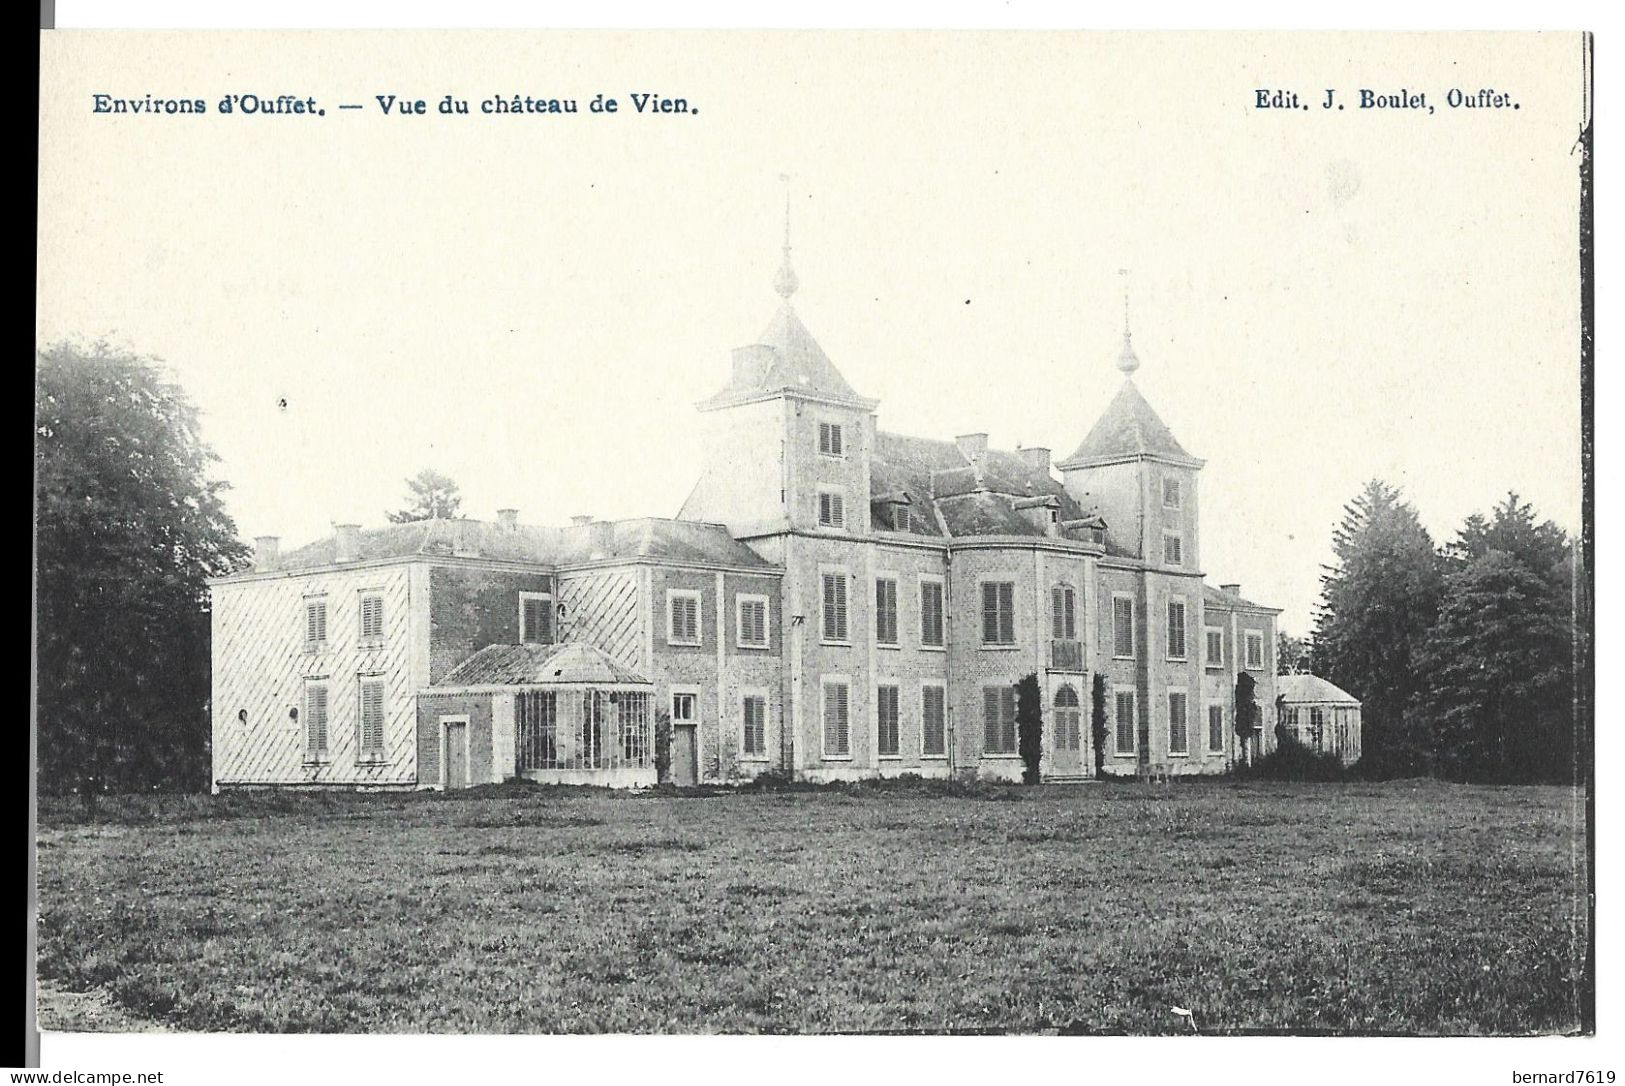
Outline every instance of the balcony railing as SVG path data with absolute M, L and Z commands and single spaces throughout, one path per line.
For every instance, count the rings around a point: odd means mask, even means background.
M 1053 639 L 1050 644 L 1050 668 L 1054 670 L 1080 672 L 1084 670 L 1082 642 L 1074 639 Z

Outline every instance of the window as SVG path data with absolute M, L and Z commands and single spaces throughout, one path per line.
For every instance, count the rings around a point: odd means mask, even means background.
M 1309 712 L 1310 732 L 1312 744 L 1316 749 L 1320 749 L 1323 743 L 1325 722 L 1324 709 L 1317 707 L 1312 707 Z
M 1169 692 L 1168 697 L 1169 729 L 1169 754 L 1174 755 L 1185 755 L 1189 753 L 1187 718 L 1187 695 L 1182 692 Z
M 924 647 L 944 647 L 944 582 L 940 579 L 921 579 L 920 586 L 921 643 Z
M 320 599 L 307 599 L 304 604 L 305 612 L 305 642 L 307 651 L 314 651 L 325 647 L 327 638 L 327 603 L 324 597 Z
M 1205 662 L 1207 668 L 1223 668 L 1223 633 L 1221 627 L 1205 627 Z
M 941 685 L 924 685 L 922 689 L 922 754 L 926 757 L 946 757 L 945 690 Z
M 520 639 L 522 643 L 539 644 L 551 644 L 555 641 L 553 624 L 554 614 L 551 595 L 546 593 L 520 592 Z
M 820 527 L 844 528 L 846 524 L 844 508 L 844 494 L 837 490 L 821 490 L 818 494 L 818 523 Z
M 1134 600 L 1128 596 L 1115 596 L 1113 600 L 1113 634 L 1114 656 L 1121 658 L 1132 658 L 1134 654 Z
M 896 757 L 900 755 L 899 718 L 899 688 L 895 685 L 885 684 L 877 687 L 877 754 L 882 757 Z
M 696 646 L 701 643 L 700 626 L 701 597 L 699 591 L 669 590 L 667 594 L 668 606 L 668 627 L 667 644 Z
M 822 574 L 822 641 L 830 643 L 847 643 L 849 639 L 848 614 L 848 575 L 843 571 L 827 571 Z
M 1056 693 L 1054 707 L 1054 743 L 1057 750 L 1077 751 L 1081 749 L 1081 706 L 1078 695 L 1071 685 L 1063 685 Z
M 1223 706 L 1219 704 L 1213 704 L 1208 706 L 1208 748 L 1210 752 L 1222 752 L 1225 746 L 1224 723 L 1224 715 Z
M 742 722 L 743 726 L 742 747 L 743 754 L 748 757 L 764 757 L 766 752 L 766 728 L 767 700 L 765 695 L 759 693 L 745 694 L 742 700 Z
M 897 582 L 895 578 L 882 577 L 876 579 L 875 616 L 875 640 L 878 645 L 894 646 L 898 645 Z
M 1058 640 L 1074 640 L 1076 636 L 1075 605 L 1075 590 L 1069 585 L 1057 585 L 1052 590 L 1052 637 Z
M 993 687 L 984 687 L 984 751 L 988 754 L 1016 754 L 1015 690 L 1013 686 L 1004 685 Z
M 561 769 L 557 739 L 557 694 L 553 691 L 529 691 L 518 694 L 516 710 L 518 770 Z
M 1135 751 L 1136 724 L 1135 695 L 1132 691 L 1120 690 L 1115 695 L 1115 752 L 1119 755 L 1132 755 Z
M 1182 534 L 1178 532 L 1164 531 L 1163 536 L 1164 564 L 1177 566 L 1183 565 L 1182 550 Z
M 909 506 L 901 504 L 892 505 L 891 520 L 893 529 L 900 532 L 910 532 L 912 528 L 911 510 Z
M 1165 508 L 1176 509 L 1180 508 L 1182 504 L 1182 490 L 1180 477 L 1172 476 L 1164 476 L 1162 480 L 1163 504 Z
M 1172 659 L 1184 659 L 1186 655 L 1186 606 L 1183 601 L 1169 600 L 1168 605 L 1167 655 Z
M 1263 633 L 1258 631 L 1247 631 L 1245 635 L 1246 657 L 1246 668 L 1250 670 L 1261 670 L 1264 666 L 1264 660 Z
M 382 762 L 385 756 L 384 739 L 385 712 L 384 708 L 385 684 L 381 678 L 368 678 L 359 679 L 359 704 L 357 741 L 358 761 L 367 762 Z
M 359 603 L 359 638 L 364 643 L 374 643 L 382 641 L 384 636 L 384 602 L 381 595 L 369 593 L 361 596 Z
M 327 761 L 328 745 L 328 689 L 326 683 L 309 683 L 305 690 L 305 761 L 311 763 Z
M 982 583 L 982 639 L 984 645 L 1011 645 L 1015 644 L 1014 623 L 1014 583 L 1005 581 L 991 581 Z
M 674 690 L 671 695 L 671 717 L 673 725 L 697 723 L 697 707 L 698 693 L 691 691 L 678 691 Z
M 822 687 L 823 701 L 822 713 L 823 721 L 823 757 L 828 758 L 850 758 L 849 697 L 849 688 L 846 681 L 825 679 Z
M 824 455 L 836 457 L 844 457 L 844 430 L 841 424 L 826 422 L 819 422 L 819 452 Z
M 736 625 L 738 646 L 749 648 L 765 648 L 770 645 L 767 625 L 768 609 L 768 597 L 761 595 L 742 595 L 736 600 Z

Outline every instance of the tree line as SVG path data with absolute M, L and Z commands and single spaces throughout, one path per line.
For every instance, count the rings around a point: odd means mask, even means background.
M 1488 513 L 1469 516 L 1452 541 L 1437 546 L 1398 488 L 1374 479 L 1347 506 L 1333 536 L 1334 562 L 1324 569 L 1317 620 L 1309 643 L 1283 637 L 1277 657 L 1283 671 L 1306 666 L 1363 701 L 1362 773 L 1382 777 L 1430 774 L 1454 780 L 1493 782 L 1574 782 L 1589 759 L 1589 582 L 1576 541 L 1512 492 Z

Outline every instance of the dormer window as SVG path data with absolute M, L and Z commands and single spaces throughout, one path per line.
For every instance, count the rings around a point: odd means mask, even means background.
M 1170 509 L 1178 509 L 1182 507 L 1182 491 L 1181 480 L 1175 476 L 1165 476 L 1162 481 L 1163 497 L 1163 507 Z
M 844 429 L 841 424 L 828 422 L 819 422 L 819 450 L 820 454 L 833 457 L 844 457 Z

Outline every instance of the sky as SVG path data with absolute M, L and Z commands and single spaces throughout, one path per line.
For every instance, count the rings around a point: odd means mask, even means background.
M 1187 449 L 1201 458 L 1202 558 L 1209 578 L 1283 610 L 1282 628 L 1306 633 L 1335 522 L 1368 478 L 1399 484 L 1438 541 L 1512 490 L 1570 531 L 1580 524 L 1576 135 L 1580 114 L 1579 37 L 1258 35 L 554 35 L 175 37 L 59 35 L 46 43 L 42 96 L 39 342 L 98 337 L 162 359 L 197 404 L 241 535 L 275 534 L 294 547 L 343 522 L 377 523 L 405 501 L 404 478 L 430 466 L 458 480 L 470 516 L 513 505 L 532 523 L 677 513 L 704 458 L 693 404 L 723 386 L 732 348 L 752 342 L 771 317 L 788 190 L 801 316 L 854 389 L 878 400 L 882 428 L 944 438 L 985 430 L 994 446 L 1049 445 L 1059 459 L 1077 445 L 1117 388 L 1125 282 L 1131 294 L 1138 385 Z M 93 95 L 219 98 L 229 93 L 315 95 L 330 111 L 323 117 L 94 115 Z M 1325 87 L 1427 94 L 1436 110 L 1321 111 Z M 482 116 L 481 99 L 516 94 L 577 99 L 576 116 Z M 1448 88 L 1507 90 L 1518 110 L 1449 110 Z M 630 94 L 682 95 L 696 113 L 638 117 Z M 1257 110 L 1257 89 L 1296 89 L 1311 110 Z M 373 94 L 426 100 L 428 116 L 381 115 Z M 599 91 L 621 100 L 615 117 L 585 112 Z M 468 117 L 436 114 L 446 93 L 470 101 Z

